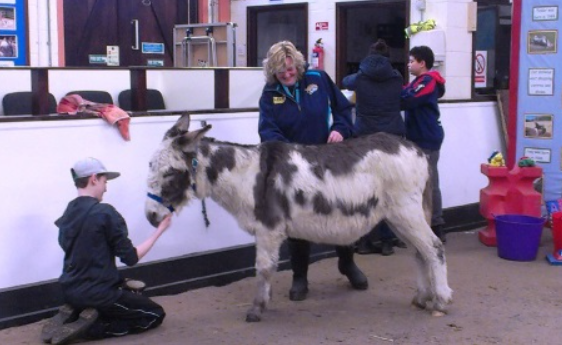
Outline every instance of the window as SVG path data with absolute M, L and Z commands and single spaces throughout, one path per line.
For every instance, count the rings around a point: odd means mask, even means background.
M 282 5 L 268 6 L 248 7 L 247 12 L 248 23 L 247 27 L 248 33 L 248 67 L 261 67 L 268 50 L 273 44 L 283 40 L 291 41 L 302 54 L 307 58 L 307 43 L 308 27 L 307 22 L 308 4 L 296 4 L 292 5 Z
M 508 0 L 477 0 L 477 30 L 474 36 L 474 92 L 475 96 L 484 95 L 495 95 L 496 91 L 509 88 L 510 57 L 511 49 L 511 6 Z

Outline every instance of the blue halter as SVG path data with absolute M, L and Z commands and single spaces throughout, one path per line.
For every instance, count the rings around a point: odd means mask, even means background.
M 152 199 L 163 205 L 165 207 L 172 213 L 175 211 L 174 207 L 171 205 L 166 206 L 163 202 L 162 198 L 161 197 L 151 193 L 147 193 L 147 196 Z
M 147 193 L 147 196 L 152 199 L 161 204 L 165 207 L 172 213 L 175 211 L 174 207 L 171 205 L 165 205 L 162 198 L 159 196 L 151 193 Z M 191 187 L 195 193 L 196 191 L 195 176 L 197 172 L 198 162 L 197 158 L 193 158 L 192 161 L 192 166 L 193 182 L 191 186 Z M 203 212 L 206 219 L 206 210 L 205 205 L 203 199 Z M 206 223 L 208 223 L 208 220 L 206 220 Z

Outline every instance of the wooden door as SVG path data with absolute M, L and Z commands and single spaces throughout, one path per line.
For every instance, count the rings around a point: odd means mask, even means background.
M 151 63 L 161 64 L 167 67 L 173 67 L 173 25 L 192 23 L 196 22 L 196 1 L 183 0 L 64 0 L 64 26 L 66 66 L 88 66 L 93 67 L 105 65 L 104 60 L 100 58 L 106 56 L 108 46 L 119 46 L 119 66 L 145 66 Z

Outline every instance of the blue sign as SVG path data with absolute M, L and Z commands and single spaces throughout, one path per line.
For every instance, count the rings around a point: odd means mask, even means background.
M 164 54 L 164 44 L 162 43 L 158 43 L 142 42 L 142 53 L 145 54 Z

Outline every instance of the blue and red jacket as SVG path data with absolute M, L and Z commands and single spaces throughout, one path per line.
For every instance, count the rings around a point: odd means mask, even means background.
M 405 112 L 406 138 L 424 149 L 435 150 L 439 150 L 442 144 L 444 137 L 444 131 L 440 119 L 440 113 L 437 100 L 445 94 L 445 79 L 436 71 L 430 71 L 417 77 L 408 85 L 403 88 L 401 95 L 401 107 Z
M 260 112 L 258 130 L 262 142 L 277 141 L 305 144 L 321 144 L 326 143 L 329 135 L 332 130 L 338 131 L 344 139 L 351 137 L 353 128 L 351 115 L 352 105 L 324 71 L 316 70 L 305 71 L 303 78 L 297 83 L 292 91 L 278 83 L 265 85 L 259 103 Z

